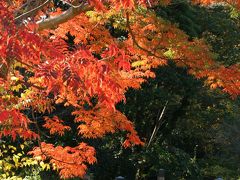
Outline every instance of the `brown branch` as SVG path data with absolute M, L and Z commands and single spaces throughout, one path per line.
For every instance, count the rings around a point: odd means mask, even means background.
M 43 149 L 41 145 L 42 141 L 41 142 L 40 130 L 39 125 L 38 127 L 37 121 L 34 114 L 33 109 L 32 111 L 32 117 L 34 121 L 34 123 L 37 129 L 39 137 L 37 141 L 41 152 L 42 154 L 43 155 L 47 157 L 56 161 L 72 165 L 76 165 L 76 163 L 68 162 L 60 160 L 55 158 L 50 155 L 47 154 Z
M 157 55 L 151 51 L 139 45 L 133 32 L 130 25 L 129 16 L 129 12 L 126 12 L 126 19 L 127 27 L 132 38 L 133 42 L 133 44 L 134 44 L 140 49 L 146 52 L 151 56 L 153 56 L 157 58 L 164 59 L 168 58 L 165 56 L 161 56 Z M 179 58 L 180 59 L 174 59 L 175 61 L 178 60 L 182 62 L 187 66 L 187 65 L 183 60 Z M 155 51 L 158 49 L 156 48 L 154 51 Z
M 34 68 L 37 68 L 32 65 L 17 59 L 15 59 L 16 61 L 28 67 L 29 68 L 36 69 Z
M 28 87 L 33 87 L 39 90 L 46 90 L 46 88 L 38 86 L 28 82 L 21 80 L 17 80 L 21 83 L 22 83 Z
M 46 0 L 45 2 L 37 7 L 26 12 L 14 18 L 15 22 L 18 22 L 22 20 L 27 18 L 30 14 L 34 13 L 41 9 L 46 5 L 52 1 L 50 0 Z
M 162 56 L 158 55 L 147 49 L 139 45 L 139 43 L 138 43 L 134 34 L 131 28 L 129 18 L 129 12 L 126 12 L 126 24 L 128 29 L 133 41 L 133 45 L 134 44 L 140 49 L 146 52 L 151 56 L 162 59 L 166 59 L 167 57 L 163 55 Z M 176 61 L 182 61 L 180 62 L 184 63 L 185 66 L 190 67 L 180 58 L 176 58 L 178 59 L 172 59 Z M 159 48 L 155 48 L 155 50 L 153 51 L 155 51 Z
M 71 3 L 70 3 L 66 1 L 62 0 L 63 3 L 69 5 L 69 6 L 74 8 L 78 8 L 81 4 L 79 6 L 79 4 L 78 0 L 76 0 Z
M 14 3 L 10 0 L 7 0 L 8 6 L 14 5 L 12 4 Z
M 165 59 L 167 58 L 164 56 L 160 56 L 155 54 L 149 50 L 144 48 L 145 47 L 140 46 L 137 41 L 135 36 L 131 28 L 129 18 L 129 12 L 126 12 L 126 24 L 130 34 L 132 38 L 134 44 L 140 49 L 146 52 L 150 55 L 158 58 Z
M 22 10 L 28 6 L 29 2 L 28 1 L 24 3 L 19 7 L 19 8 L 14 11 L 14 16 L 17 16 L 20 12 Z
M 75 6 L 76 5 L 72 5 L 68 10 L 61 14 L 56 16 L 50 17 L 48 19 L 42 20 L 37 22 L 38 26 L 38 31 L 41 31 L 45 29 L 50 29 L 55 27 L 60 24 L 64 23 L 69 20 L 73 18 L 79 14 L 83 12 L 85 12 L 92 9 L 92 6 L 91 6 L 87 3 L 84 1 L 79 5 Z

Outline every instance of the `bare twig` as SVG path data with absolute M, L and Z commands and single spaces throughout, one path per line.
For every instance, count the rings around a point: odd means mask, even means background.
M 62 0 L 62 2 L 70 6 L 70 7 L 77 8 L 78 8 L 83 4 L 81 3 L 77 5 L 76 6 L 77 2 L 77 1 L 72 2 L 74 3 L 70 3 L 66 1 Z
M 147 2 L 150 8 L 151 7 L 152 7 L 150 0 L 147 0 Z
M 155 125 L 154 129 L 152 133 L 149 141 L 147 145 L 147 149 L 149 147 L 152 141 L 156 135 L 158 130 L 162 123 L 162 119 L 166 109 L 168 102 L 167 100 L 166 102 L 159 117 L 158 118 L 158 119 Z
M 31 9 L 31 10 L 24 13 L 14 18 L 15 21 L 19 21 L 24 19 L 27 18 L 30 14 L 35 12 L 39 10 L 52 1 L 50 0 L 46 0 L 44 3 L 33 9 Z

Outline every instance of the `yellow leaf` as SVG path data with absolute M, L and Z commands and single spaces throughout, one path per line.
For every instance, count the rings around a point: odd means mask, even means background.
M 50 165 L 48 164 L 46 164 L 46 170 L 50 170 Z
M 46 167 L 47 166 L 42 160 L 40 163 L 40 167 L 41 166 L 44 171 Z
M 42 156 L 35 156 L 34 159 L 39 160 L 43 159 L 40 157 Z
M 20 147 L 23 151 L 24 148 L 24 145 L 22 144 L 21 143 Z
M 12 79 L 10 80 L 14 81 L 18 81 L 20 79 L 14 76 L 10 78 Z
M 146 64 L 146 61 L 136 61 L 131 64 L 132 67 L 136 67 L 141 66 Z
M 16 147 L 15 147 L 11 145 L 8 146 L 9 149 L 14 149 L 12 150 L 16 151 Z
M 169 50 L 164 53 L 164 56 L 170 59 L 173 59 L 175 54 L 175 52 L 170 48 Z
M 13 155 L 13 160 L 16 166 L 18 165 L 19 159 L 20 157 L 16 155 Z
M 20 85 L 19 83 L 18 85 L 11 87 L 11 90 L 18 92 L 19 92 L 19 91 L 22 87 L 21 83 Z

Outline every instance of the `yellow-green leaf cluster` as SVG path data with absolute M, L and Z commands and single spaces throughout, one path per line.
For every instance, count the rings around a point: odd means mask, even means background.
M 24 178 L 27 174 L 28 173 L 23 173 L 29 169 L 33 170 L 34 169 L 38 173 L 41 171 L 49 171 L 53 167 L 49 164 L 39 160 L 31 157 L 27 155 L 28 147 L 29 146 L 27 142 L 17 145 L 8 144 L 3 141 L 2 141 L 0 145 L 0 179 L 7 179 L 11 180 L 12 179 L 16 180 L 20 180 Z

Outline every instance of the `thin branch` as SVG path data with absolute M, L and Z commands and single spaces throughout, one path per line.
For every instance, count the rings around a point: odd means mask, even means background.
M 150 8 L 151 7 L 152 7 L 150 0 L 147 0 L 147 2 Z
M 13 19 L 16 21 L 19 21 L 28 17 L 28 15 L 35 12 L 39 10 L 52 1 L 50 0 L 46 0 L 44 3 L 35 8 L 20 15 Z
M 21 5 L 18 9 L 14 11 L 14 15 L 17 16 L 17 14 L 29 4 L 29 2 L 27 1 Z
M 126 12 L 126 24 L 130 34 L 132 38 L 134 44 L 140 49 L 146 52 L 150 55 L 158 58 L 165 59 L 166 59 L 166 57 L 157 55 L 151 52 L 150 50 L 146 49 L 139 45 L 133 32 L 130 25 L 129 14 L 129 12 Z
M 39 129 L 39 133 L 47 138 L 51 139 L 51 137 L 49 136 L 44 132 Z M 38 126 L 37 122 L 32 122 L 31 123 L 36 125 L 34 126 Z M 39 136 L 40 136 L 40 135 L 39 134 Z
M 151 56 L 162 59 L 166 59 L 167 57 L 163 55 L 162 56 L 158 55 L 147 49 L 139 45 L 139 43 L 138 43 L 134 34 L 131 28 L 129 18 L 129 12 L 126 12 L 126 24 L 128 29 L 133 41 L 133 45 L 134 44 L 140 49 L 146 52 Z M 185 66 L 189 67 L 183 60 L 179 58 L 172 59 L 175 61 L 181 61 Z M 156 49 L 156 47 L 154 51 L 158 50 Z
M 78 8 L 83 4 L 75 5 L 77 2 L 78 1 L 74 1 L 73 3 L 70 3 L 66 1 L 62 0 L 63 3 L 69 5 L 69 6 L 74 8 Z
M 29 68 L 36 69 L 34 68 L 37 68 L 32 65 L 17 59 L 15 59 L 16 61 L 28 67 Z
M 33 109 L 31 110 L 32 114 L 31 113 L 32 117 L 32 118 L 37 129 L 39 137 L 37 140 L 38 140 L 38 143 L 41 150 L 42 152 L 42 147 L 40 146 L 41 144 L 41 138 L 40 133 L 40 129 L 37 123 L 37 119 L 35 117 Z
M 60 24 L 64 23 L 69 20 L 73 18 L 79 14 L 83 12 L 85 12 L 92 9 L 92 6 L 88 6 L 90 5 L 84 1 L 79 5 L 75 6 L 71 6 L 68 10 L 61 14 L 56 16 L 47 18 L 48 19 L 42 20 L 37 22 L 38 26 L 38 31 L 41 31 L 45 29 L 50 29 L 55 27 Z
M 7 0 L 8 6 L 14 5 L 12 4 L 14 3 L 10 0 Z
M 39 126 L 38 126 L 36 118 L 34 114 L 34 112 L 32 109 L 32 117 L 35 123 L 34 123 L 37 129 L 39 137 L 38 140 L 38 144 L 42 154 L 43 155 L 49 158 L 59 162 L 66 163 L 64 164 L 76 165 L 76 163 L 68 162 L 57 159 L 47 154 L 43 149 L 41 145 L 42 141 L 41 142 L 40 130 Z
M 21 80 L 17 80 L 21 83 L 22 83 L 28 87 L 33 87 L 39 90 L 46 90 L 46 88 L 38 86 L 28 82 Z
M 168 102 L 167 100 L 166 102 L 158 119 L 155 126 L 150 138 L 150 139 L 147 145 L 147 149 L 149 147 L 152 141 L 156 135 L 158 130 L 162 123 L 162 119 L 166 109 Z

